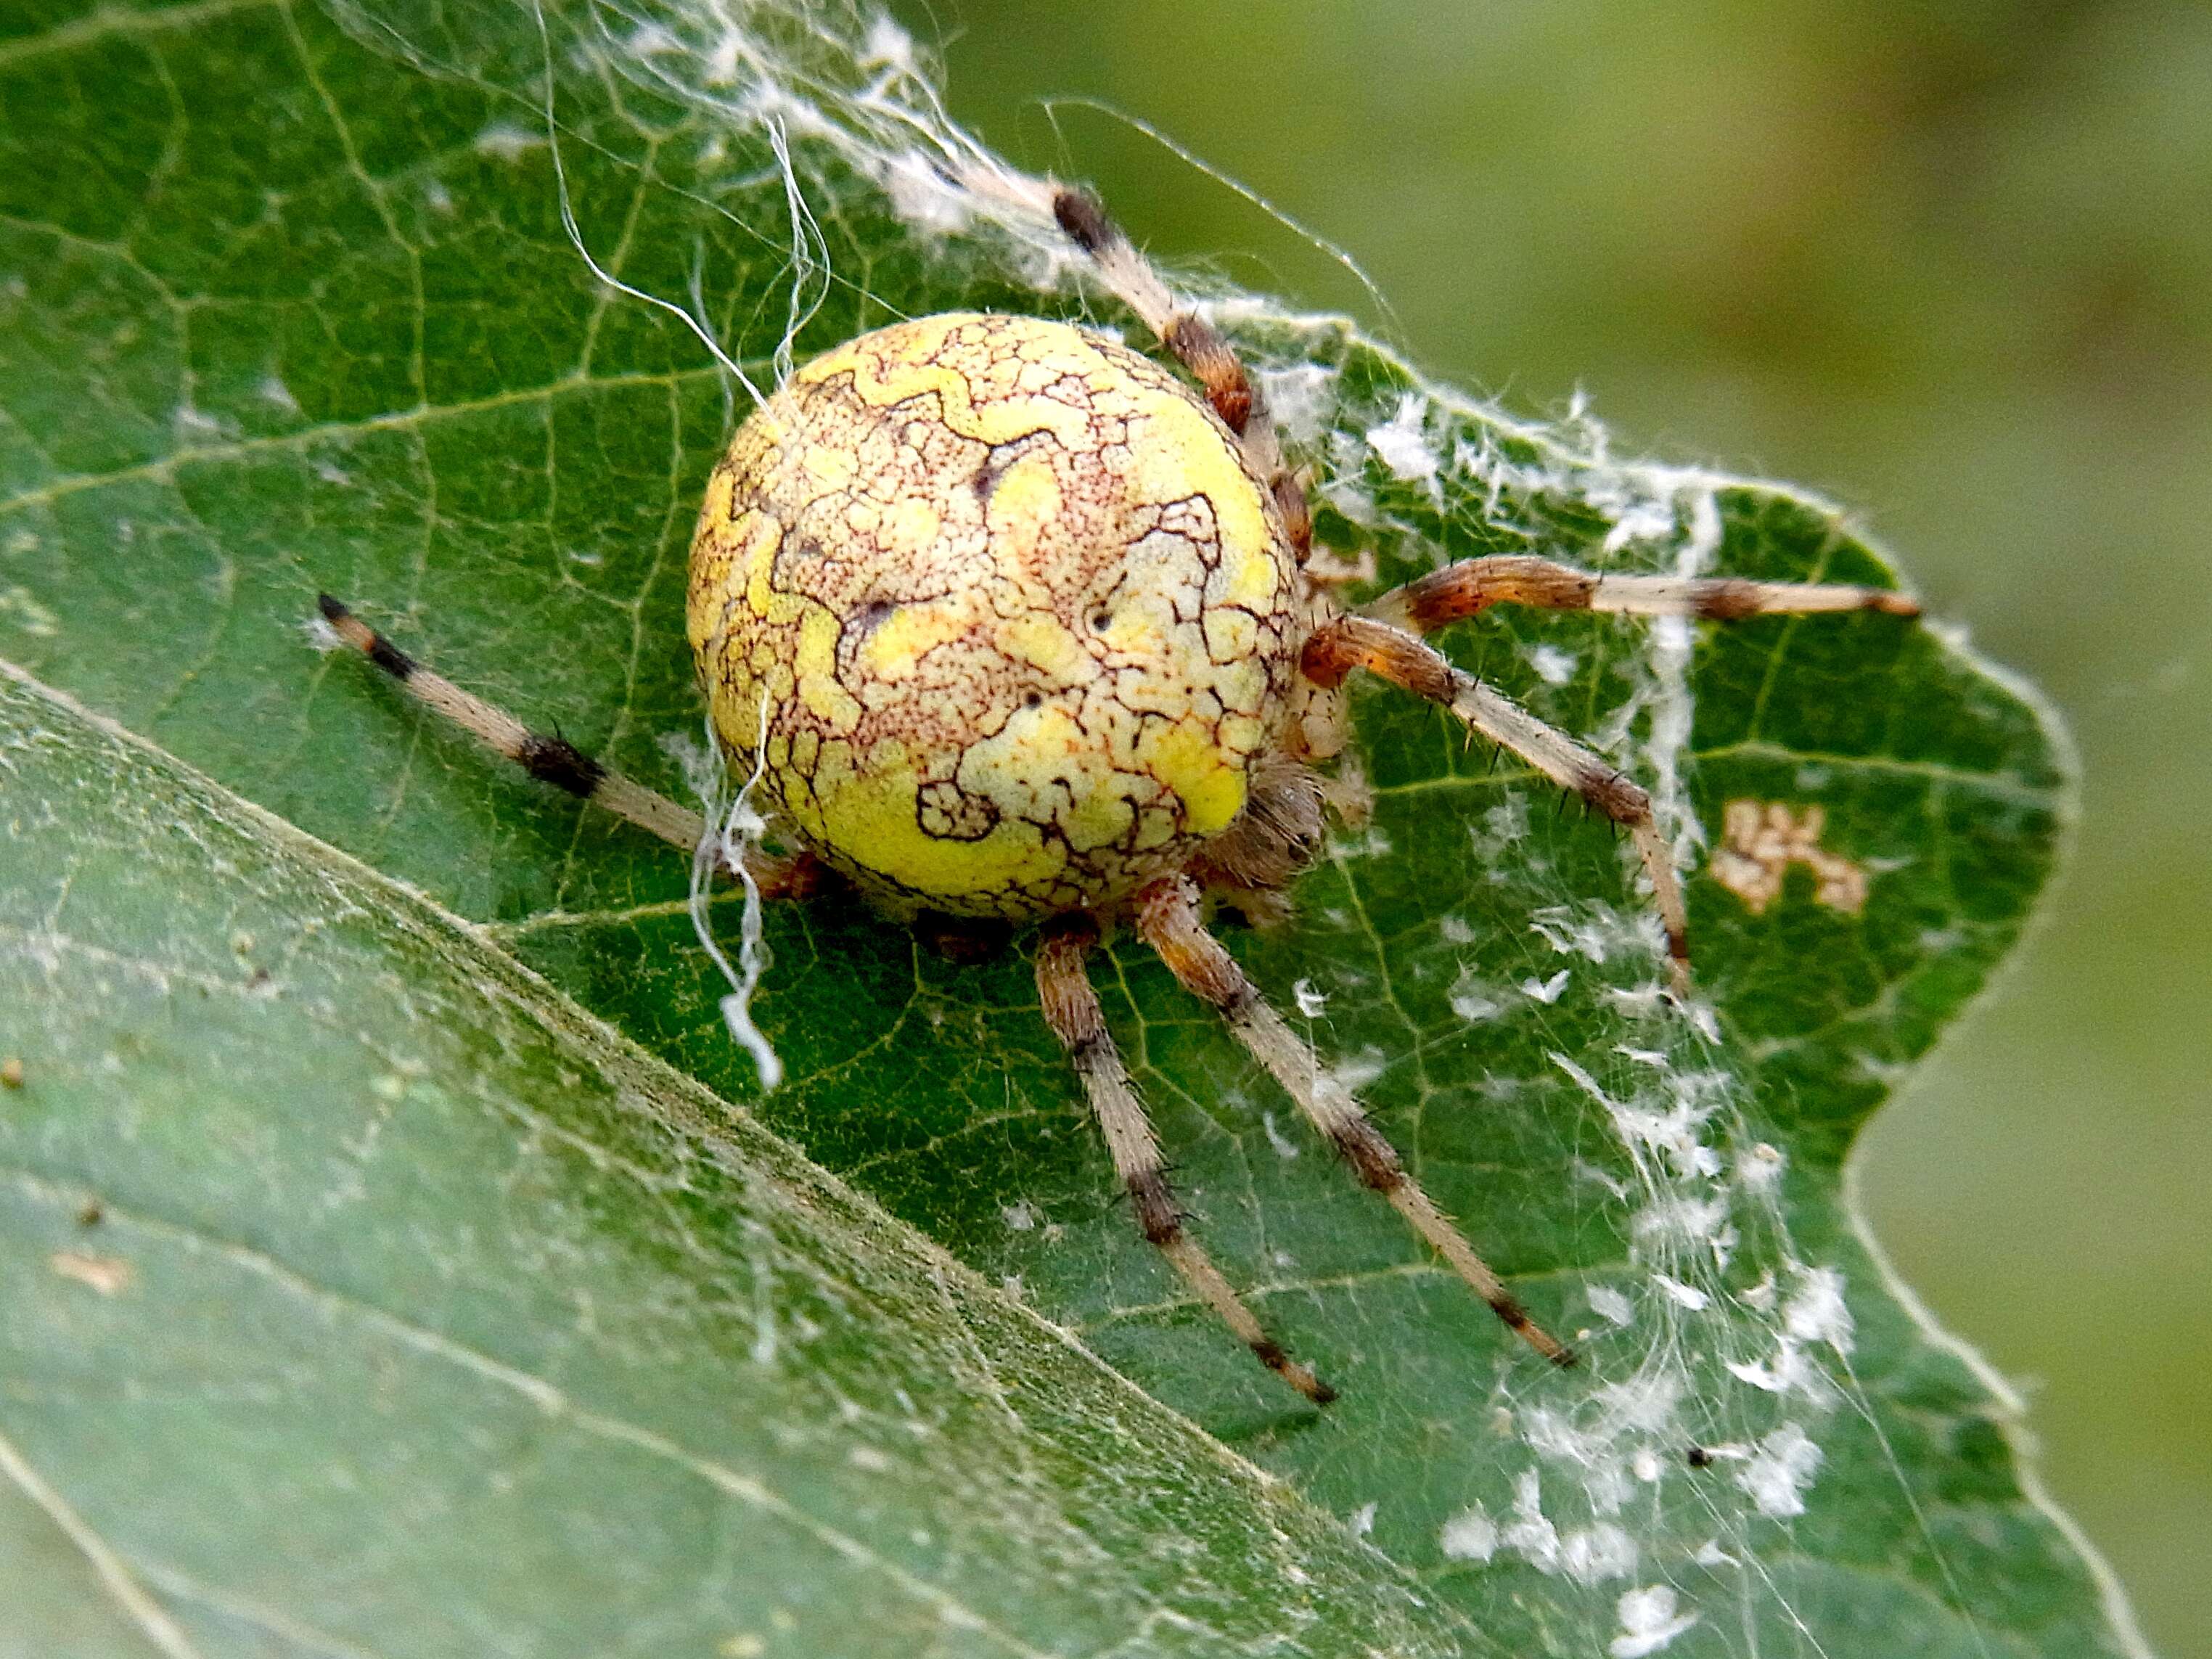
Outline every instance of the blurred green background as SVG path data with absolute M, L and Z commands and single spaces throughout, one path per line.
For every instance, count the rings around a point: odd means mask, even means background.
M 1901 555 L 1934 611 L 2041 685 L 2066 712 L 2083 752 L 2084 809 L 2072 868 L 2016 966 L 1876 1124 L 1859 1166 L 1866 1209 L 1908 1280 L 2030 1396 L 2051 1486 L 2130 1584 L 2152 1640 L 2172 1659 L 2212 1659 L 2212 7 L 2199 0 L 2069 4 L 2068 0 L 1155 0 L 1151 3 L 908 0 L 901 13 L 948 60 L 953 112 L 1018 160 L 1095 180 L 1137 236 L 1169 256 L 1215 255 L 1236 279 L 1375 318 L 1356 283 L 1325 258 L 1112 115 L 1040 99 L 1092 96 L 1156 125 L 1358 257 L 1395 308 L 1397 337 L 1419 362 L 1526 411 L 1557 410 L 1579 386 L 1624 447 L 1807 483 L 1850 505 Z

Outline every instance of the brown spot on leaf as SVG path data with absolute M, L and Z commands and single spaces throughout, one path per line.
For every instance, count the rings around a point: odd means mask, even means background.
M 1814 803 L 1798 809 L 1789 804 L 1741 799 L 1729 802 L 1724 809 L 1723 842 L 1713 855 L 1709 866 L 1713 878 L 1738 896 L 1753 915 L 1761 915 L 1781 893 L 1790 865 L 1802 864 L 1815 878 L 1815 902 L 1847 915 L 1858 915 L 1867 900 L 1869 882 L 1863 867 L 1820 846 L 1825 828 L 1825 808 Z

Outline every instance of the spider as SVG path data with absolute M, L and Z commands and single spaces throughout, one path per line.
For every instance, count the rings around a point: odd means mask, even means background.
M 716 732 L 732 765 L 758 775 L 788 855 L 745 850 L 744 872 L 766 895 L 797 899 L 840 884 L 908 922 L 1031 929 L 1042 1014 L 1070 1059 L 1144 1237 L 1259 1360 L 1316 1404 L 1334 1391 L 1276 1342 L 1184 1224 L 1153 1129 L 1104 1019 L 1085 962 L 1109 927 L 1130 925 L 1186 989 L 1207 1003 L 1349 1166 L 1533 1349 L 1564 1366 L 1573 1353 L 1535 1323 L 1204 923 L 1209 898 L 1266 916 L 1322 847 L 1325 808 L 1345 799 L 1320 768 L 1345 747 L 1344 681 L 1360 669 L 1432 701 L 1627 830 L 1647 871 L 1678 996 L 1688 984 L 1684 898 L 1644 789 L 1443 657 L 1421 636 L 1498 604 L 1729 620 L 1761 613 L 1867 610 L 1916 616 L 1911 599 L 1880 588 L 1588 573 L 1536 556 L 1486 556 L 1449 565 L 1347 612 L 1313 539 L 1304 479 L 1288 466 L 1260 392 L 1221 334 L 1174 294 L 1087 190 L 1000 175 L 999 186 L 1050 218 L 1186 374 L 1095 332 L 1025 315 L 931 315 L 869 332 L 799 368 L 741 426 L 710 477 L 692 549 L 687 628 Z M 325 621 L 415 696 L 532 774 L 688 850 L 705 843 L 702 818 L 419 665 L 326 595 Z

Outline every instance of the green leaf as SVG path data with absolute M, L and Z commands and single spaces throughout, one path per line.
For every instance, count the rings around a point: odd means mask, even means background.
M 1623 850 L 1422 705 L 1366 690 L 1355 712 L 1376 809 L 1299 887 L 1297 921 L 1231 944 L 1363 1095 L 1432 1192 L 1586 1364 L 1543 1369 L 1316 1146 L 1214 1024 L 1139 952 L 1116 951 L 1101 981 L 1203 1237 L 1288 1342 L 1345 1392 L 1316 1414 L 1249 1364 L 1134 1235 L 1018 957 L 955 967 L 871 915 L 830 903 L 773 913 L 763 1020 L 793 1080 L 761 1100 L 684 912 L 685 860 L 509 773 L 302 627 L 328 587 L 457 680 L 664 788 L 682 787 L 664 744 L 699 720 L 680 617 L 690 520 L 740 400 L 683 320 L 598 281 L 563 229 L 545 79 L 582 246 L 634 291 L 687 307 L 762 380 L 793 317 L 801 356 L 897 315 L 976 305 L 1085 314 L 1054 240 L 921 165 L 958 151 L 896 35 L 834 6 L 730 23 L 705 7 L 533 12 L 504 4 L 238 1 L 99 12 L 18 0 L 0 58 L 0 652 L 134 736 L 9 682 L 5 1036 L 31 1085 L 0 1100 L 15 1316 L 0 1332 L 9 1586 L 86 1653 L 188 1642 L 197 1651 L 1386 1651 L 2067 1654 L 2133 1650 L 2124 1607 L 2026 1483 L 2010 1398 L 1891 1286 L 1846 1201 L 1851 1137 L 2009 948 L 2052 862 L 2069 798 L 2059 743 L 2032 701 L 1937 632 L 1875 617 L 1773 619 L 1692 633 L 1589 617 L 1488 617 L 1446 641 L 1462 659 L 1650 784 L 1699 872 L 1734 801 L 1825 810 L 1820 846 L 1868 884 L 1853 910 L 1797 870 L 1761 909 L 1705 872 L 1691 882 L 1701 1022 L 1669 1012 Z M 1321 538 L 1396 580 L 1450 556 L 1528 548 L 1605 566 L 1887 582 L 1888 568 L 1827 506 L 1780 489 L 1615 461 L 1594 423 L 1525 428 L 1436 386 L 1344 325 L 1224 295 L 1223 317 L 1320 478 Z M 1015 1300 L 1056 1322 L 1212 1442 L 1056 1343 Z M 799 1158 L 793 1143 L 964 1261 L 957 1267 Z
M 102 1607 L 88 1566 L 133 1588 L 139 1639 L 75 1638 L 68 1651 L 472 1651 L 530 1647 L 532 1632 L 578 1652 L 747 1650 L 1006 1652 L 1103 1649 L 1152 1622 L 1190 1629 L 1192 1650 L 1339 1652 L 1370 1641 L 1448 1651 L 1389 1571 L 1313 1510 L 1123 1383 L 766 1131 L 596 1021 L 452 916 L 15 676 L 0 678 L 0 761 L 10 808 L 3 980 L 28 1064 L 7 1115 L 0 1232 L 9 1290 L 3 1413 L 11 1618 L 89 1621 Z

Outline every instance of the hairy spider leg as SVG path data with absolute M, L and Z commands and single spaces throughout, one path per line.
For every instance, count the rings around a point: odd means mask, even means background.
M 1644 616 L 1678 616 L 1728 622 L 1765 614 L 1799 614 L 1866 610 L 1908 617 L 1920 615 L 1917 601 L 1893 590 L 1850 585 L 1765 582 L 1734 579 L 1590 573 L 1532 555 L 1499 555 L 1464 560 L 1391 590 L 1360 609 L 1362 615 L 1417 634 L 1425 634 L 1502 603 L 1554 611 L 1583 610 Z
M 1363 668 L 1446 708 L 1473 729 L 1514 753 L 1630 832 L 1653 887 L 1654 904 L 1662 922 L 1674 994 L 1686 998 L 1689 984 L 1686 910 L 1670 849 L 1659 832 L 1648 793 L 1589 750 L 1530 714 L 1405 630 L 1369 617 L 1341 617 L 1316 631 L 1303 650 L 1301 667 L 1306 677 L 1326 687 L 1335 687 L 1355 668 Z
M 1106 1027 L 1100 1003 L 1088 976 L 1085 958 L 1098 939 L 1096 923 L 1078 914 L 1046 924 L 1035 957 L 1037 986 L 1046 1022 L 1066 1051 L 1085 1091 L 1144 1236 L 1256 1357 L 1307 1399 L 1323 1405 L 1336 1398 L 1334 1390 L 1285 1353 L 1195 1240 L 1188 1234 L 1167 1180 L 1160 1150 L 1139 1097 Z
M 1869 610 L 1906 617 L 1921 614 L 1917 600 L 1894 591 L 1854 585 L 1771 583 L 1738 579 L 1600 574 L 1529 555 L 1469 559 L 1387 592 L 1352 617 L 1325 627 L 1307 643 L 1306 678 L 1332 688 L 1354 666 L 1363 666 L 1444 704 L 1474 729 L 1515 752 L 1630 831 L 1652 884 L 1678 997 L 1688 994 L 1686 912 L 1670 852 L 1658 831 L 1648 794 L 1582 745 L 1528 714 L 1402 632 L 1425 633 L 1498 603 L 1727 620 L 1757 615 Z M 1056 184 L 1047 186 L 1051 214 L 1063 232 L 1088 256 L 1102 280 L 1200 382 L 1216 411 L 1237 436 L 1251 471 L 1268 483 L 1304 567 L 1324 586 L 1358 574 L 1315 566 L 1305 479 L 1288 468 L 1262 397 L 1224 337 L 1176 296 L 1091 191 Z M 1364 619 L 1387 625 L 1399 643 L 1351 625 Z
M 564 738 L 534 732 L 505 711 L 464 690 L 401 651 L 334 597 L 322 593 L 317 599 L 322 617 L 342 641 L 366 656 L 430 709 L 471 733 L 497 754 L 541 780 L 689 851 L 696 849 L 707 831 L 702 815 L 641 785 L 576 748 Z M 818 875 L 810 855 L 776 860 L 755 854 L 747 865 L 764 896 L 799 896 L 811 890 Z
M 1203 924 L 1194 885 L 1180 876 L 1161 878 L 1139 891 L 1137 901 L 1139 932 L 1185 988 L 1215 1007 L 1232 1033 L 1276 1080 L 1367 1188 L 1382 1195 L 1516 1334 L 1547 1359 L 1562 1367 L 1576 1364 L 1573 1352 L 1532 1321 L 1523 1307 L 1405 1168 L 1401 1159 L 1352 1093 L 1323 1070 L 1311 1048 L 1297 1036 Z

